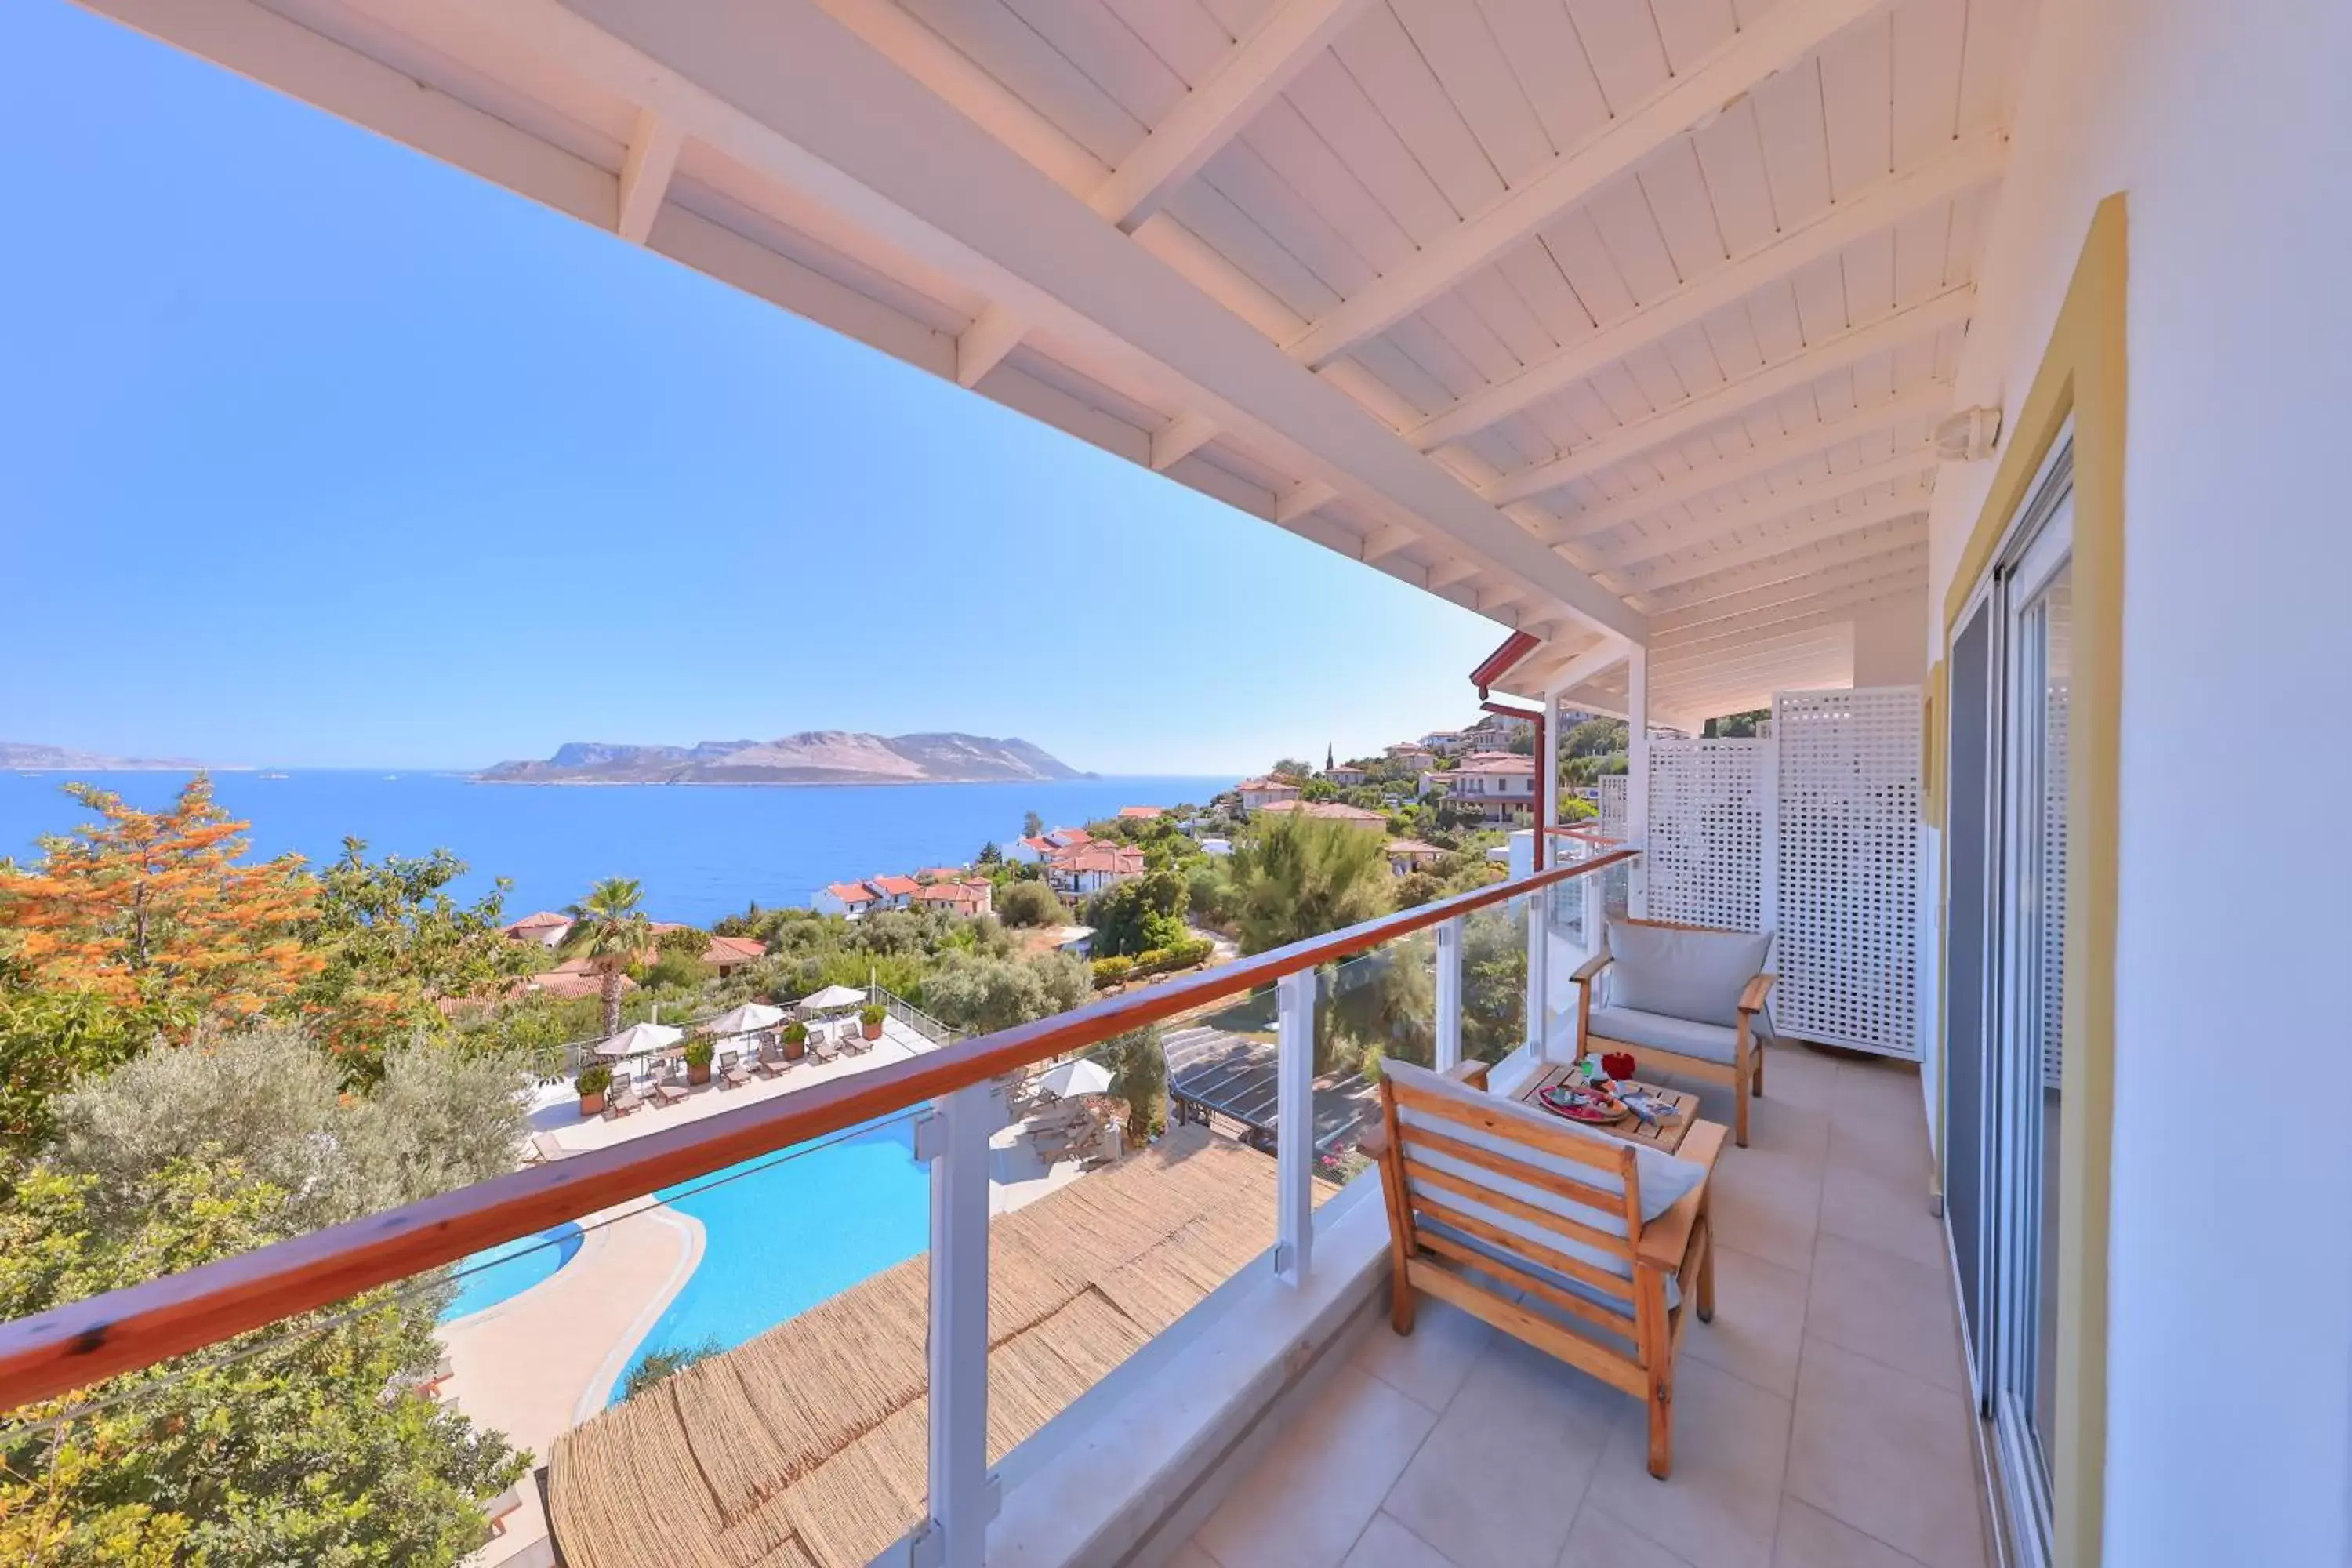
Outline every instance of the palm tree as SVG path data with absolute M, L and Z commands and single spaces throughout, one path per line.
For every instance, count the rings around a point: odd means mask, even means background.
M 649 919 L 641 907 L 642 885 L 633 879 L 611 878 L 594 883 L 586 898 L 564 910 L 572 923 L 559 946 L 560 952 L 586 958 L 592 970 L 600 976 L 604 1033 L 608 1037 L 621 1030 L 623 975 L 628 968 L 652 955 L 657 942 Z

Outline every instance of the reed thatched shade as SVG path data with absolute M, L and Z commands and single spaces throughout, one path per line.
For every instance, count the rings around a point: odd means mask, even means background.
M 555 1540 L 573 1568 L 861 1568 L 926 1515 L 928 1259 L 919 1255 L 728 1352 L 698 1363 L 555 1440 L 549 1470 L 550 1511 Z M 992 1462 L 1018 1445 L 1276 1240 L 1275 1161 L 1189 1128 L 1118 1166 L 1078 1181 L 994 1222 L 991 1240 L 989 1438 Z

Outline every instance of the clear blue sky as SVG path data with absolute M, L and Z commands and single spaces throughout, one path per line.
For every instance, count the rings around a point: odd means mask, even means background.
M 15 0 L 0 8 L 0 58 L 13 64 L 12 240 L 0 249 L 0 739 L 257 763 L 473 765 L 583 739 L 684 742 L 824 728 L 1017 733 L 1099 772 L 1234 772 L 1336 742 L 1343 755 L 1471 714 L 1467 672 L 1501 628 L 845 339 L 62 3 Z

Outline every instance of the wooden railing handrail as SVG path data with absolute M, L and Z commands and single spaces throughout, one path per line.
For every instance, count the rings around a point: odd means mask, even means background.
M 1125 994 L 598 1150 L 593 1150 L 0 1325 L 0 1413 L 54 1397 L 458 1260 L 484 1249 L 767 1153 L 866 1122 L 1274 981 L 1633 858 L 1627 849 L 1577 864 L 1553 868 Z

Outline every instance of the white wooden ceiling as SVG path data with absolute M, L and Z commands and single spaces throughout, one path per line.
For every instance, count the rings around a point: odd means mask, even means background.
M 2002 159 L 2010 80 L 2033 0 L 86 0 L 93 8 L 709 273 L 1549 643 L 1532 668 L 1579 671 L 1626 637 L 1650 643 L 1654 704 L 1690 716 L 1749 707 L 1776 687 L 1844 679 L 1857 609 L 1924 592 L 1930 430 L 1944 413 Z

